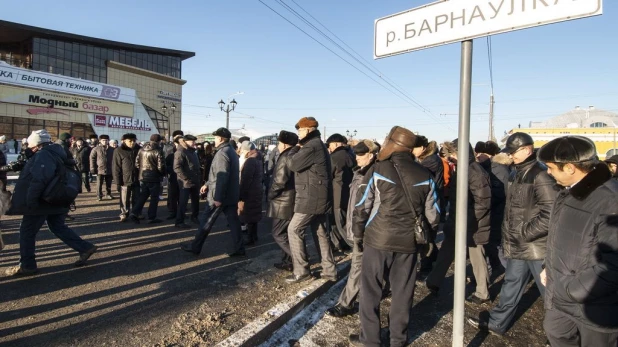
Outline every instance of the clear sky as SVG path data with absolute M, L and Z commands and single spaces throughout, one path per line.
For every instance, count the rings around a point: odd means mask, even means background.
M 183 128 L 196 134 L 206 132 L 225 125 L 225 116 L 216 103 L 239 91 L 237 113 L 232 113 L 230 128 L 245 126 L 263 134 L 274 133 L 282 129 L 291 130 L 301 116 L 315 116 L 328 134 L 357 130 L 357 137 L 383 138 L 392 125 L 402 125 L 438 141 L 456 138 L 459 85 L 460 45 L 454 44 L 373 61 L 373 25 L 375 19 L 429 3 L 425 0 L 281 0 L 312 21 L 294 1 L 362 56 L 358 59 L 395 83 L 429 112 L 423 112 L 409 101 L 394 95 L 308 37 L 257 0 L 123 0 L 92 1 L 72 0 L 52 3 L 40 0 L 26 2 L 3 0 L 0 18 L 25 24 L 113 40 L 196 52 L 196 56 L 183 63 L 182 78 L 188 81 L 183 90 Z M 561 114 L 578 106 L 618 111 L 617 59 L 618 47 L 618 0 L 604 0 L 604 15 L 499 35 L 492 37 L 496 133 Z M 474 40 L 472 124 L 471 141 L 486 140 L 488 132 L 489 78 L 487 43 L 485 38 Z M 378 78 L 287 11 L 277 0 L 261 0 L 374 79 Z

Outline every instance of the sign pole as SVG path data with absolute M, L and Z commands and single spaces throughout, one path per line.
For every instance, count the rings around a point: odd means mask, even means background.
M 464 318 L 466 274 L 467 228 L 468 182 L 470 130 L 471 93 L 472 83 L 472 66 L 473 40 L 462 41 L 461 48 L 460 106 L 459 113 L 458 159 L 456 168 L 457 172 L 456 226 L 455 237 L 455 272 L 452 347 L 463 347 L 464 331 Z

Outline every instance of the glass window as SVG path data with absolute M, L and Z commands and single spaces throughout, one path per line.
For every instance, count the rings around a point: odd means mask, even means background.
M 72 65 L 70 61 L 65 60 L 64 63 L 64 64 L 63 68 L 68 71 L 70 71 Z
M 80 64 L 86 64 L 87 60 L 87 55 L 83 54 L 80 53 L 79 56 L 79 60 Z
M 45 44 L 41 44 L 39 50 L 40 53 L 46 55 L 48 54 L 49 50 L 48 51 L 48 46 Z
M 81 74 L 85 74 L 86 73 L 86 69 L 87 69 L 85 65 L 81 64 L 79 66 L 79 70 L 78 70 L 80 74 L 81 76 Z
M 88 65 L 87 68 L 86 72 L 91 75 L 94 73 L 94 67 L 92 65 Z
M 101 59 L 95 58 L 94 61 L 94 66 L 99 67 L 104 67 L 105 65 L 104 61 Z
M 35 41 L 33 42 L 39 44 L 40 42 L 40 38 L 36 37 L 35 37 L 33 41 Z
M 80 54 L 82 54 L 86 55 L 87 53 L 87 49 L 89 48 L 85 45 L 81 44 L 79 46 L 79 50 Z
M 71 55 L 71 60 L 74 62 L 79 62 L 80 56 L 79 52 L 74 50 Z
M 65 47 L 65 45 L 63 41 L 57 41 L 56 46 L 57 44 L 57 48 L 64 49 Z
M 33 44 L 33 50 L 34 52 L 38 52 L 40 48 L 40 45 L 38 41 L 35 41 Z
M 39 58 L 39 63 L 41 66 L 45 66 L 48 65 L 48 60 L 47 56 L 43 55 L 42 54 Z
M 158 64 L 162 65 L 163 63 L 163 56 L 159 55 L 157 55 L 157 64 Z
M 87 55 L 89 56 L 93 56 L 94 54 L 94 47 L 92 46 L 87 46 Z
M 56 54 L 58 58 L 64 58 L 65 54 L 65 52 L 64 48 L 59 48 L 59 46 L 56 50 L 57 54 Z
M 97 47 L 96 47 L 94 49 L 94 54 L 93 54 L 95 58 L 101 58 L 101 48 Z
M 40 41 L 40 43 L 46 45 L 48 44 L 48 40 L 46 39 L 41 38 Z

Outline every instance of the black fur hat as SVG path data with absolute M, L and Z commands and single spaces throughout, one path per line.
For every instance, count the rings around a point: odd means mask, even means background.
M 415 147 L 428 147 L 429 145 L 429 141 L 425 136 L 419 135 L 418 135 L 416 139 Z
M 329 144 L 334 142 L 339 143 L 347 144 L 347 138 L 340 134 L 336 133 L 332 135 L 326 140 L 326 144 Z
M 108 140 L 110 139 L 109 135 L 108 135 L 103 134 L 99 136 L 99 140 L 105 139 Z
M 246 136 L 243 136 L 238 139 L 238 143 L 242 144 L 245 141 L 250 141 L 250 137 Z
M 137 138 L 135 134 L 131 133 L 127 133 L 122 136 L 121 141 L 123 141 L 129 139 L 137 140 Z
M 542 146 L 538 151 L 537 157 L 539 161 L 547 163 L 579 163 L 598 159 L 596 147 L 593 141 L 586 137 L 580 136 L 565 136 L 553 140 Z
M 184 132 L 181 130 L 175 130 L 172 134 L 172 138 L 178 135 L 184 136 Z
M 277 140 L 283 143 L 288 145 L 295 146 L 298 142 L 298 136 L 294 133 L 283 130 L 278 134 Z

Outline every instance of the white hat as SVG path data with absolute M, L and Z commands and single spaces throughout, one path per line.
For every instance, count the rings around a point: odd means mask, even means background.
M 30 136 L 27 139 L 28 147 L 31 148 L 35 147 L 43 143 L 51 142 L 51 135 L 44 129 L 40 129 L 42 130 L 37 130 L 32 132 Z
M 0 141 L 6 141 L 6 137 L 7 136 L 4 135 L 0 136 Z

